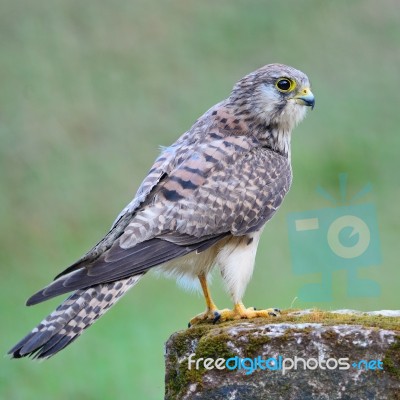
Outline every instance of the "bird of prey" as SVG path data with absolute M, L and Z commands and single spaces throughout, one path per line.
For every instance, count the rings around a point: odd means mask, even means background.
M 28 299 L 27 305 L 33 305 L 59 295 L 74 291 L 61 305 L 8 352 L 15 358 L 30 356 L 37 358 L 48 358 L 66 347 L 110 308 L 151 269 L 155 268 L 178 279 L 199 279 L 206 303 L 206 311 L 194 317 L 189 326 L 204 321 L 214 322 L 242 318 L 267 317 L 279 313 L 277 309 L 258 310 L 244 307 L 242 298 L 252 273 L 259 239 L 265 224 L 275 214 L 291 184 L 290 140 L 292 129 L 304 118 L 307 109 L 315 107 L 308 77 L 300 71 L 282 64 L 269 64 L 247 75 L 236 83 L 228 98 L 215 105 L 204 114 L 173 144 L 162 151 L 139 188 L 135 197 L 121 212 L 104 238 L 80 259 L 58 275 L 54 281 Z M 234 305 L 233 309 L 218 310 L 212 299 L 207 284 L 207 277 L 214 266 L 218 266 Z

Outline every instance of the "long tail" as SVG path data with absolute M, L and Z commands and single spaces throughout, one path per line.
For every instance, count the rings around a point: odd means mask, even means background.
M 28 356 L 35 358 L 48 358 L 54 355 L 71 343 L 81 335 L 83 331 L 91 325 L 111 307 L 131 288 L 137 283 L 143 274 L 109 283 L 101 284 L 85 289 L 78 290 L 68 298 L 54 311 L 8 352 L 14 358 L 19 358 Z

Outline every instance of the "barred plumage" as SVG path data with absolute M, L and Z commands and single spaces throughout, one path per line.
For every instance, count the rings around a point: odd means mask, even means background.
M 273 310 L 256 311 L 244 308 L 241 300 L 252 272 L 260 234 L 266 222 L 275 214 L 290 186 L 292 177 L 290 161 L 290 139 L 292 130 L 305 116 L 307 106 L 314 107 L 314 98 L 310 90 L 308 78 L 299 70 L 280 64 L 270 64 L 246 76 L 235 85 L 230 96 L 210 109 L 170 147 L 164 149 L 153 165 L 134 198 L 118 216 L 107 235 L 83 257 L 56 277 L 55 281 L 32 296 L 26 304 L 31 305 L 61 294 L 76 290 L 74 294 L 69 298 L 9 352 L 15 358 L 31 355 L 38 358 L 49 357 L 68 345 L 109 308 L 150 269 L 156 267 L 164 273 L 180 278 L 199 278 L 206 299 L 207 311 L 191 320 L 191 324 L 206 319 L 250 318 L 277 313 Z M 207 275 L 216 263 L 219 267 L 235 306 L 233 310 L 218 310 L 212 301 L 207 288 Z
M 28 355 L 34 358 L 48 358 L 64 348 L 80 336 L 83 331 L 91 325 L 122 297 L 125 293 L 137 283 L 142 275 L 138 275 L 125 279 L 110 283 L 94 286 L 87 289 L 77 291 L 63 302 L 59 307 L 46 318 L 23 339 L 12 348 L 9 352 L 15 358 L 23 357 Z

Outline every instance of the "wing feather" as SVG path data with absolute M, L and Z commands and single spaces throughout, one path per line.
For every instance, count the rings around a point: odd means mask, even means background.
M 250 135 L 225 135 L 217 130 L 214 134 L 210 134 L 207 140 L 190 143 L 191 151 L 182 145 L 182 138 L 161 155 L 142 184 L 135 199 L 125 209 L 117 219 L 108 235 L 84 257 L 58 275 L 52 283 L 31 297 L 26 304 L 31 305 L 61 294 L 144 273 L 151 268 L 194 251 L 202 252 L 227 235 L 240 236 L 258 229 L 275 213 L 291 183 L 290 163 L 288 159 L 269 149 L 263 149 L 258 140 Z
M 33 305 L 54 297 L 74 290 L 87 288 L 102 283 L 111 282 L 136 275 L 143 274 L 151 268 L 162 264 L 173 259 L 187 254 L 194 251 L 203 251 L 227 235 L 226 233 L 204 240 L 196 238 L 192 238 L 192 243 L 188 243 L 184 246 L 168 241 L 156 238 L 140 243 L 134 247 L 126 249 L 122 249 L 117 242 L 107 251 L 95 261 L 90 264 L 68 273 L 64 274 L 60 274 L 58 278 L 49 285 L 32 296 L 27 300 L 27 305 Z

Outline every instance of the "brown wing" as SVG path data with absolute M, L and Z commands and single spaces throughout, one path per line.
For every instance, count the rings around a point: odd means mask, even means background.
M 200 145 L 169 173 L 164 175 L 145 200 L 136 210 L 134 216 L 121 235 L 115 239 L 112 245 L 93 260 L 76 263 L 59 275 L 55 281 L 29 299 L 27 304 L 34 304 L 66 292 L 143 273 L 153 267 L 194 251 L 202 251 L 229 234 L 242 235 L 250 231 L 259 229 L 276 211 L 289 187 L 291 178 L 290 167 L 287 159 L 267 149 L 261 148 L 255 139 L 244 136 L 220 136 L 209 142 Z

